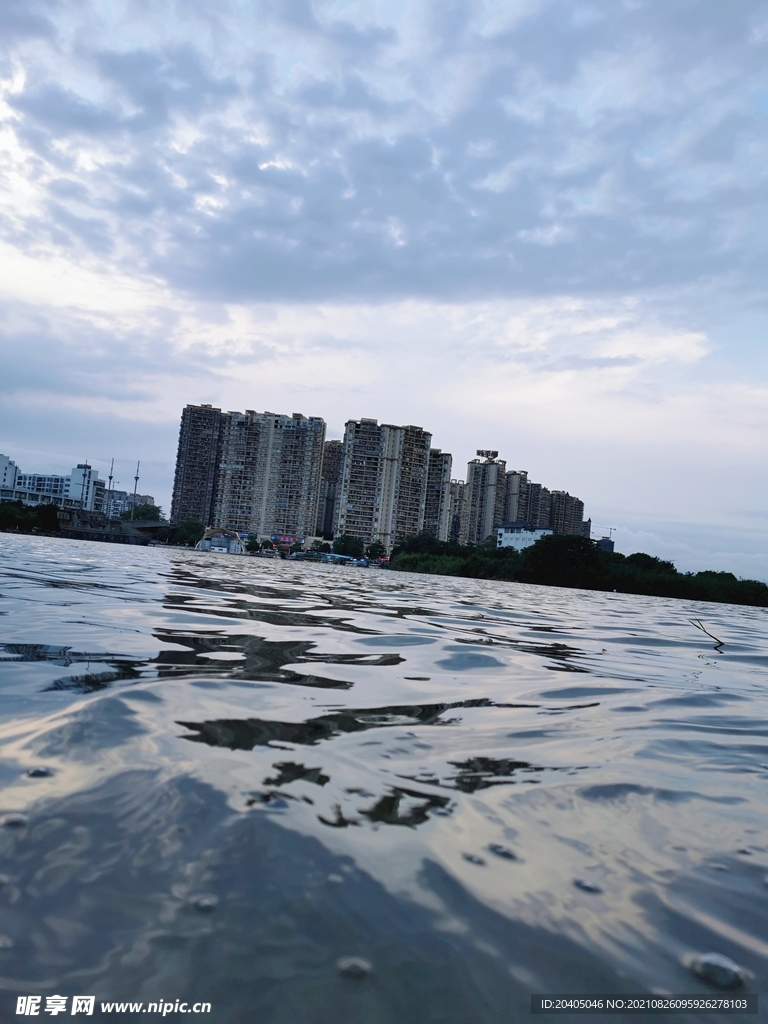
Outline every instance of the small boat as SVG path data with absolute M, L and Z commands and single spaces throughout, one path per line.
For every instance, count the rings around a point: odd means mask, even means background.
M 236 554 L 245 554 L 245 547 L 239 535 L 236 531 L 220 528 L 212 528 L 208 527 L 203 537 L 196 545 L 196 550 L 203 551 L 210 551 L 215 553 Z

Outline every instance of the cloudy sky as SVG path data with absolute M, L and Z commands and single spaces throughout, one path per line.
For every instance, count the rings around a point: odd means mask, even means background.
M 142 459 L 141 487 L 168 509 L 180 412 L 186 402 L 324 416 L 330 437 L 340 437 L 345 419 L 364 416 L 429 428 L 435 445 L 453 453 L 457 478 L 477 448 L 498 448 L 510 467 L 583 498 L 598 534 L 616 526 L 619 548 L 672 556 L 681 568 L 718 568 L 768 580 L 766 269 L 768 241 L 768 3 L 744 0 L 230 0 L 4 0 L 0 5 L 0 449 L 27 471 L 60 471 L 87 457 L 106 476 L 113 455 L 120 485 L 130 487 L 136 459 Z

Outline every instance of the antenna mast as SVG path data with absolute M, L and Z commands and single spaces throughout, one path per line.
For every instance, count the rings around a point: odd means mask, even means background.
M 114 456 L 111 461 L 111 465 L 108 480 L 107 505 L 106 511 L 108 516 L 111 518 L 112 512 L 112 494 L 113 480 Z
M 133 520 L 135 511 L 137 490 L 139 478 L 139 473 L 140 461 L 137 462 L 136 474 L 134 478 L 134 484 L 133 501 L 131 509 L 131 520 Z

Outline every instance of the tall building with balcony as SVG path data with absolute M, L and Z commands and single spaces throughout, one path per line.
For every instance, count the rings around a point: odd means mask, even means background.
M 332 537 L 338 485 L 340 480 L 344 453 L 344 446 L 342 440 L 331 440 L 325 442 L 320 486 L 316 532 L 319 536 Z
M 551 491 L 540 483 L 529 482 L 526 491 L 525 500 L 523 504 L 524 520 L 534 529 L 550 528 L 551 516 Z
M 591 521 L 583 522 L 584 502 L 565 491 L 553 490 L 551 494 L 551 507 L 550 524 L 555 534 L 575 535 L 589 537 L 591 532 Z
M 248 409 L 245 413 L 229 412 L 222 420 L 219 442 L 219 457 L 211 525 L 262 536 L 287 536 L 304 538 L 315 535 L 326 423 L 319 417 L 306 417 L 298 412 L 290 416 L 269 412 L 259 413 Z
M 334 534 L 358 537 L 366 543 L 379 542 L 388 550 L 407 537 L 420 532 L 424 525 L 431 434 L 416 426 L 379 425 L 376 419 L 349 420 L 345 428 L 343 464 L 338 489 L 334 528 Z
M 511 470 L 506 472 L 505 485 L 505 504 L 503 520 L 506 524 L 526 521 L 520 513 L 527 500 L 528 475 L 526 470 Z
M 429 451 L 429 457 L 423 531 L 442 541 L 448 540 L 451 505 L 451 484 L 452 454 L 434 448 Z
M 493 451 L 481 450 L 476 453 L 481 457 L 469 462 L 467 467 L 465 524 L 462 539 L 464 544 L 481 544 L 489 537 L 495 538 L 495 529 L 504 521 L 506 494 L 506 462 L 497 458 L 499 452 Z
M 466 495 L 467 487 L 465 482 L 460 480 L 451 480 L 449 490 L 448 536 L 447 540 L 461 543 L 465 534 L 466 510 Z
M 206 526 L 212 525 L 213 507 L 216 491 L 220 437 L 222 426 L 228 416 L 210 405 L 187 405 L 182 414 L 180 429 L 171 510 L 171 522 L 176 523 L 186 520 L 197 520 Z

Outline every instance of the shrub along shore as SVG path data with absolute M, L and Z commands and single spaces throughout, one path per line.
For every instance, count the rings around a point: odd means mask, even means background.
M 498 549 L 492 540 L 478 546 L 463 546 L 454 542 L 441 542 L 426 533 L 408 539 L 393 551 L 389 567 L 399 571 L 487 579 L 495 579 L 562 587 L 678 598 L 768 607 L 768 585 L 759 581 L 738 579 L 733 573 L 709 571 L 690 573 L 679 573 L 672 563 L 644 553 L 626 555 L 600 551 L 592 541 L 578 536 L 547 536 L 519 553 L 510 548 Z

